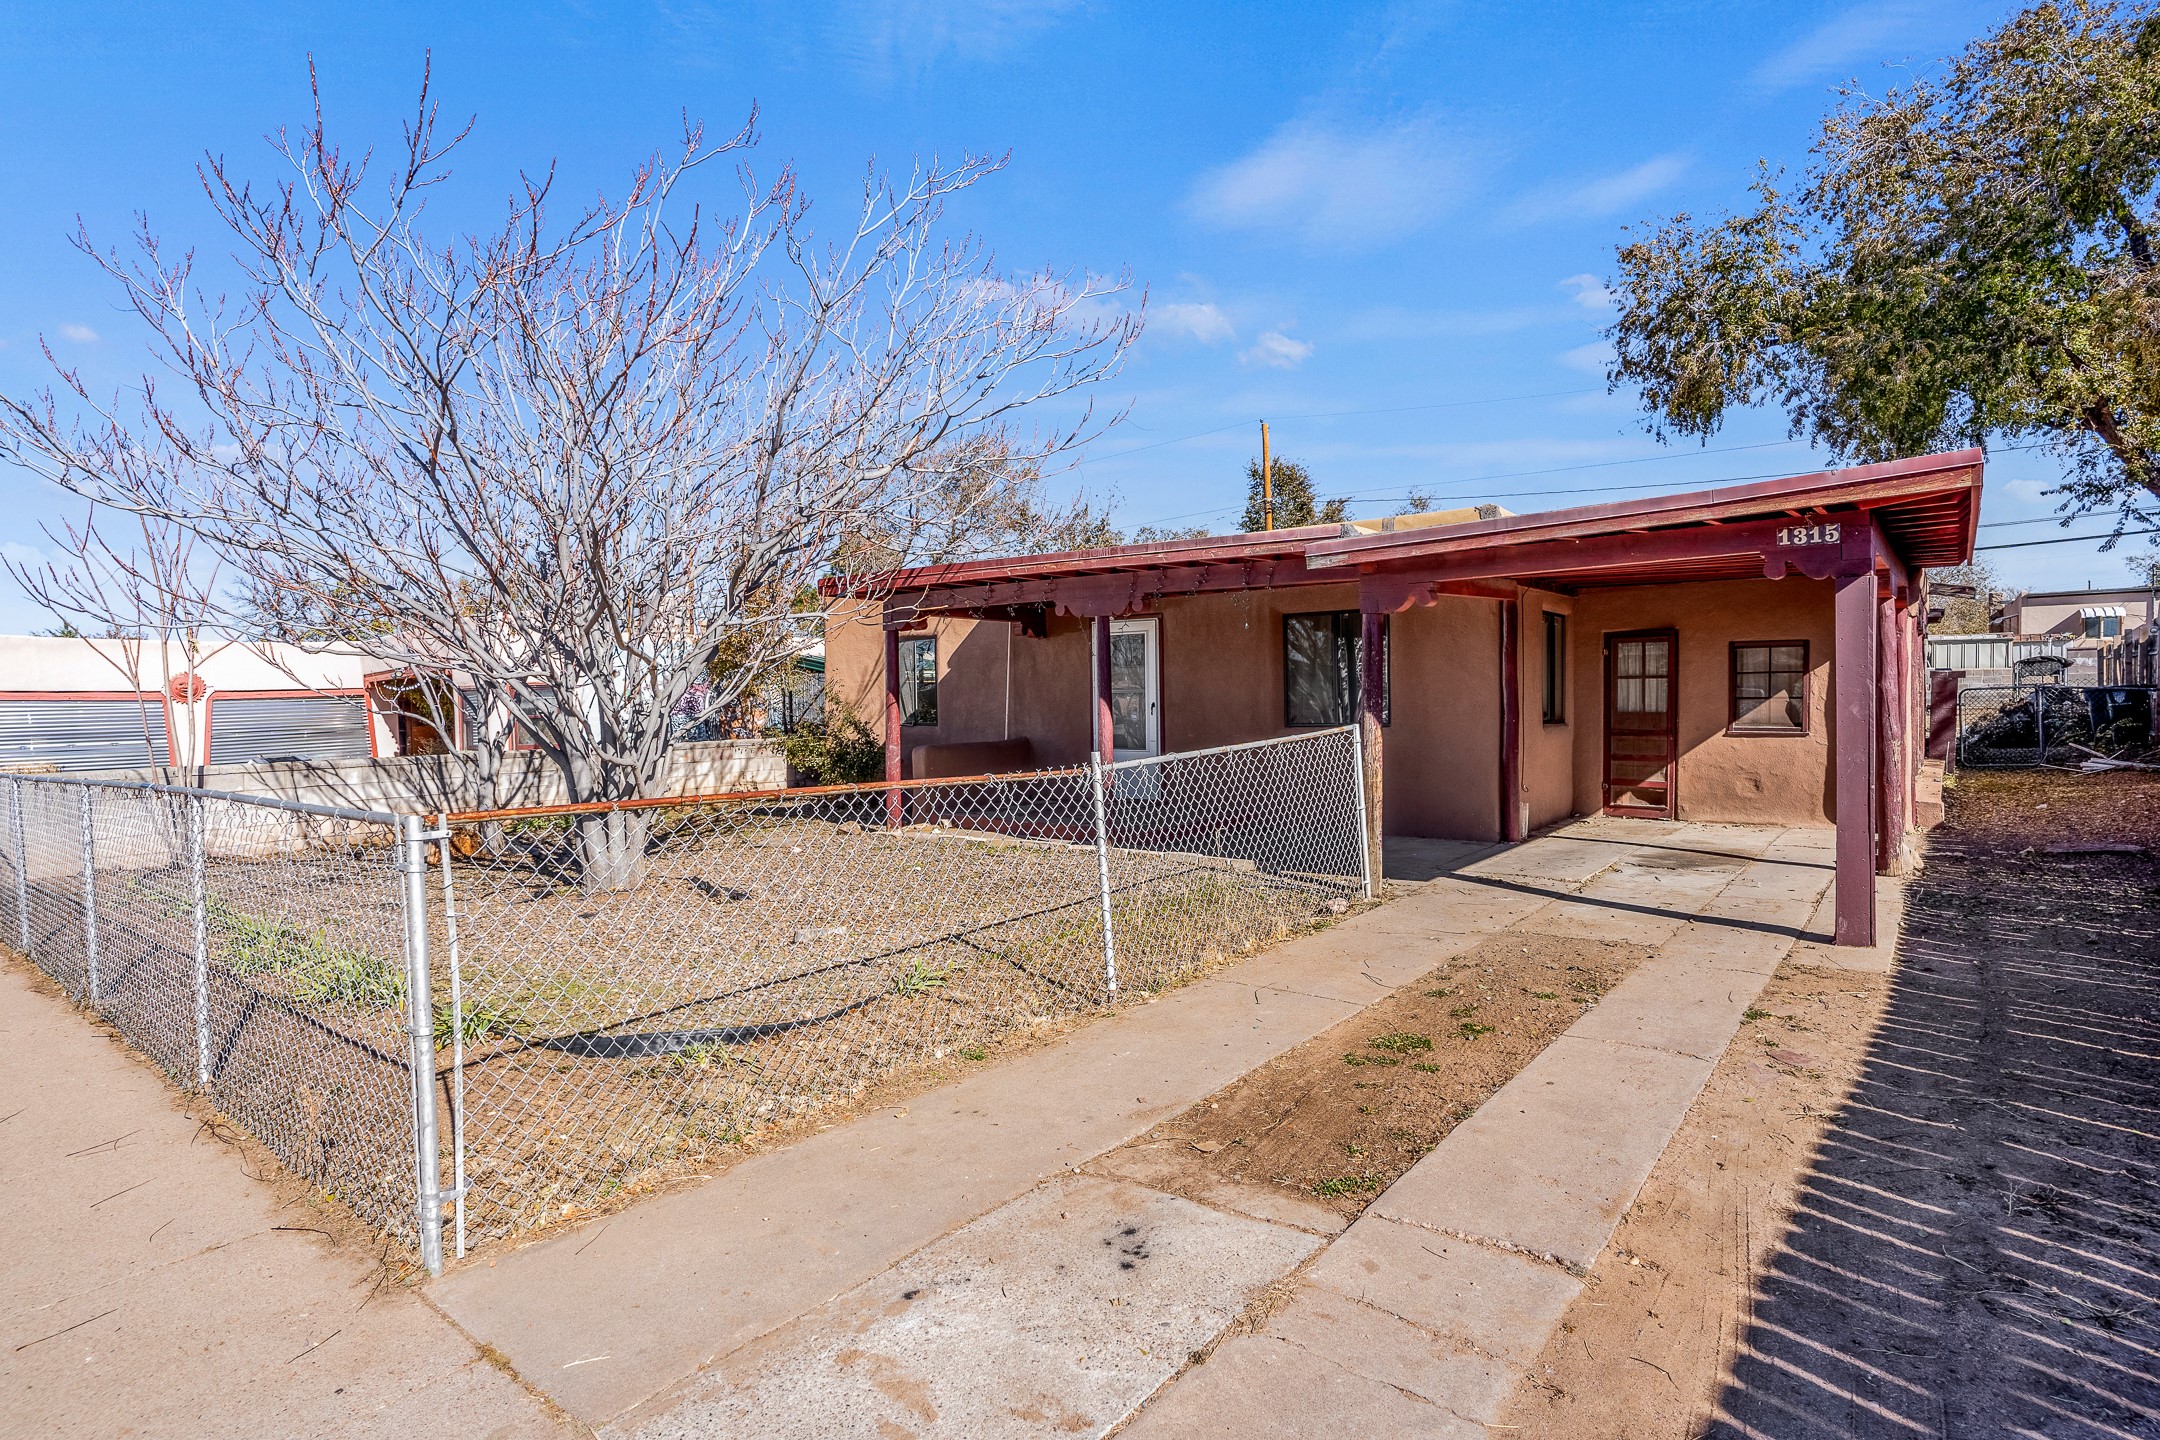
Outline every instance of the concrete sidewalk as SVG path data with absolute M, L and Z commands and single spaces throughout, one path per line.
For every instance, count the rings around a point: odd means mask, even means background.
M 21 961 L 0 962 L 0 1436 L 109 1436 L 542 1437 L 577 1433 L 413 1292 L 383 1284 L 373 1254 L 360 1245 L 335 1245 L 305 1202 L 280 1209 L 276 1191 L 247 1174 L 241 1157 L 186 1115 L 163 1077 L 35 980 Z

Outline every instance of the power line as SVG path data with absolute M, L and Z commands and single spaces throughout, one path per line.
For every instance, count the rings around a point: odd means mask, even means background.
M 2017 542 L 2007 542 L 1975 547 L 1975 551 L 1985 551 L 2124 538 L 2160 533 L 2160 527 L 2145 529 Z
M 1493 404 L 1518 403 L 1547 398 L 1563 398 L 1601 392 L 1596 386 L 1559 391 L 1441 402 L 1406 406 L 1304 413 L 1267 418 L 1274 420 L 1295 420 L 1340 418 L 1435 411 Z M 1202 438 L 1259 422 L 1256 418 L 1238 420 L 1202 431 L 1136 446 L 1107 455 L 1082 460 L 1069 467 L 1074 470 L 1154 449 Z

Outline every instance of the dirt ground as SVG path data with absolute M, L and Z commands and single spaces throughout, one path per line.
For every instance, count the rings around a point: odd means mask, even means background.
M 1271 1188 L 1353 1218 L 1648 955 L 1645 946 L 1524 934 L 1496 936 L 1304 1044 L 1270 1061 L 1105 1160 L 1106 1168 L 1144 1176 L 1150 1185 L 1192 1198 L 1221 1194 L 1224 1184 Z
M 1765 991 L 1496 1433 L 1532 1440 L 1852 1436 L 2159 1435 L 2160 1209 L 2155 1209 L 2160 1047 L 2160 868 L 2148 852 L 2066 853 L 2096 842 L 2160 851 L 2160 774 L 1967 771 L 1947 791 L 1949 814 L 1912 886 L 1894 976 L 1786 964 Z

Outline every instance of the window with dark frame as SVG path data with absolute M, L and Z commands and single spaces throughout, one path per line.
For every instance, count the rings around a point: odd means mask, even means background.
M 1562 613 L 1547 611 L 1543 613 L 1545 645 L 1543 679 L 1543 723 L 1550 725 L 1566 724 L 1566 685 L 1567 617 Z
M 937 700 L 937 652 L 935 636 L 903 637 L 899 643 L 900 693 L 902 724 L 906 726 L 933 726 L 938 723 Z
M 1361 644 L 1362 616 L 1357 610 L 1286 615 L 1284 619 L 1284 683 L 1285 725 L 1292 728 L 1337 726 L 1352 723 L 1357 718 L 1362 672 Z M 1387 616 L 1381 619 L 1381 725 L 1390 724 L 1391 694 L 1391 639 Z
M 1757 643 L 1733 643 L 1731 647 L 1731 704 L 1729 729 L 1734 732 L 1768 734 L 1805 734 L 1808 730 L 1808 643 L 1801 641 Z

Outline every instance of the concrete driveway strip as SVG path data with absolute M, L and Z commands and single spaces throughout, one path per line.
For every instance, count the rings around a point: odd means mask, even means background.
M 304 1207 L 279 1210 L 275 1196 L 177 1106 L 164 1079 L 10 962 L 0 964 L 0 1437 L 133 1436 L 543 1437 L 576 1433 L 414 1293 L 382 1285 L 371 1252 L 328 1243 Z
M 1238 1435 L 1285 1427 L 1298 1433 L 1480 1436 L 1534 1361 L 1780 958 L 1792 951 L 1800 930 L 1716 915 L 1733 891 L 1807 912 L 1830 884 L 1815 847 L 1779 836 L 1704 905 L 1704 888 L 1690 885 L 1692 908 L 1705 917 L 1681 924 L 1650 958 L 1383 1194 L 1303 1272 L 1297 1292 L 1257 1333 L 1232 1339 L 1151 1402 L 1123 1433 L 1134 1437 Z M 1649 908 L 1661 881 L 1617 866 L 1595 881 L 1602 899 Z M 1592 856 L 1572 847 L 1543 865 L 1535 855 L 1511 862 L 1512 872 L 1579 870 Z

